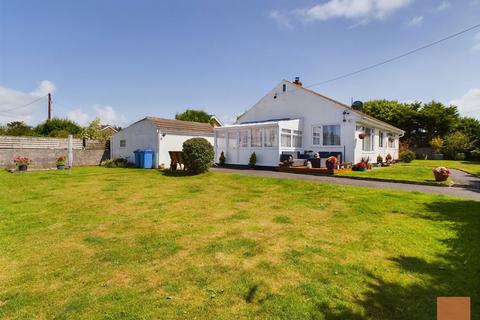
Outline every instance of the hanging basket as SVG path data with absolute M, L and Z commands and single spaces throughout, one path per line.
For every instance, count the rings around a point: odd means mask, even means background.
M 359 133 L 358 137 L 360 137 L 358 138 L 363 140 L 366 136 L 366 133 Z

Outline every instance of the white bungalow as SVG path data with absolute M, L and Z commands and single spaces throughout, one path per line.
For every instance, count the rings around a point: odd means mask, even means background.
M 303 87 L 298 78 L 293 82 L 283 80 L 271 91 L 250 109 L 239 117 L 235 124 L 215 128 L 215 150 L 217 163 L 222 150 L 225 155 L 227 164 L 238 165 L 247 165 L 251 154 L 255 151 L 258 166 L 277 167 L 281 154 L 302 154 L 306 151 L 318 152 L 321 158 L 325 158 L 331 155 L 337 155 L 342 162 L 359 162 L 363 158 L 368 158 L 375 163 L 378 154 L 385 158 L 389 153 L 393 159 L 398 159 L 399 151 L 399 138 L 404 134 L 402 130 L 361 112 L 361 105 L 357 108 L 349 106 Z

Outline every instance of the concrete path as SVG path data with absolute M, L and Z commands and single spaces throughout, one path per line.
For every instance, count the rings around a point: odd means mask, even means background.
M 301 174 L 262 170 L 237 169 L 217 168 L 212 168 L 212 172 L 219 172 L 243 174 L 251 176 L 263 177 L 282 178 L 318 182 L 334 183 L 344 185 L 370 187 L 375 188 L 390 189 L 408 191 L 413 191 L 444 195 L 480 201 L 480 189 L 471 189 L 455 187 L 433 186 L 408 184 L 402 183 L 370 181 L 366 180 L 350 179 L 344 177 L 340 178 L 332 176 L 322 176 Z M 457 174 L 457 179 L 461 176 Z M 467 178 L 462 176 L 462 178 L 467 179 Z
M 453 169 L 449 169 L 451 172 L 451 178 L 455 185 L 464 187 L 470 189 L 480 189 L 480 178 L 459 170 Z

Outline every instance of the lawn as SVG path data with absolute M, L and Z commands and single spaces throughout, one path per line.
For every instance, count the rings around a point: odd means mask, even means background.
M 441 166 L 461 170 L 480 177 L 480 162 L 469 161 L 447 160 L 415 160 L 410 163 L 406 163 L 401 165 L 410 166 L 420 166 L 427 167 L 431 168 Z
M 356 171 L 340 173 L 341 176 L 369 178 L 375 178 L 393 180 L 409 181 L 414 182 L 421 182 L 436 183 L 432 171 L 433 167 L 443 166 L 464 171 L 474 175 L 480 176 L 480 162 L 447 160 L 415 160 L 410 163 L 399 163 L 393 166 L 377 168 L 362 172 Z M 437 184 L 448 184 L 451 179 L 446 182 L 441 182 Z
M 367 178 L 372 179 L 382 179 L 402 181 L 421 182 L 434 183 L 442 185 L 443 184 L 448 184 L 449 180 L 445 182 L 436 182 L 432 170 L 433 167 L 430 167 L 404 166 L 403 164 L 397 164 L 392 166 L 386 167 L 373 168 L 372 170 L 364 171 L 356 171 L 344 172 L 339 174 L 340 176 L 355 177 Z
M 267 319 L 435 319 L 437 296 L 470 296 L 472 300 L 472 315 L 479 315 L 480 257 L 480 202 L 435 195 L 403 192 L 218 173 L 189 177 L 175 176 L 154 170 L 91 168 L 77 168 L 71 175 L 58 171 L 18 174 L 0 173 L 0 319 L 148 319 L 152 318 L 215 319 L 259 318 Z

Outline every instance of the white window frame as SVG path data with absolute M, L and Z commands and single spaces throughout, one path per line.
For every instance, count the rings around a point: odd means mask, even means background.
M 312 125 L 312 131 L 311 129 L 312 136 L 311 134 L 312 142 L 312 146 L 320 146 L 324 145 L 322 143 L 323 141 L 322 136 L 323 130 L 322 125 L 321 125 L 315 124 L 317 125 Z M 315 138 L 314 134 L 317 134 L 313 131 L 315 131 L 315 129 L 319 129 L 318 135 L 318 139 L 319 143 L 317 145 L 315 142 Z
M 250 142 L 251 148 L 262 148 L 263 144 L 264 136 L 264 128 L 260 128 L 256 127 L 250 129 Z M 260 132 L 260 140 L 258 145 L 254 145 L 254 135 L 254 131 L 256 131 Z
M 238 139 L 236 140 L 238 140 L 237 144 L 239 148 L 250 148 L 249 138 L 250 134 L 250 130 L 243 129 L 245 130 L 239 130 L 237 135 Z M 244 144 L 242 144 L 242 133 L 246 134 L 245 135 L 245 139 L 246 143 Z
M 279 133 L 278 127 L 274 127 L 273 126 L 269 127 L 265 127 L 263 130 L 263 147 L 266 148 L 276 148 L 279 143 L 278 140 L 278 131 Z M 272 133 L 274 138 L 272 145 L 267 145 L 267 137 L 266 132 L 267 130 L 271 130 Z
M 379 148 L 384 148 L 385 146 L 385 132 L 379 130 L 379 145 L 378 143 Z
M 292 140 L 291 142 L 292 148 L 302 148 L 303 146 L 303 132 L 300 130 L 292 130 L 291 139 Z M 294 137 L 300 137 L 300 146 L 295 146 L 294 143 Z
M 342 131 L 341 124 L 325 124 L 321 126 L 321 145 L 325 147 L 338 147 L 342 145 Z M 323 131 L 326 126 L 338 126 L 340 130 L 339 135 L 339 144 L 333 145 L 326 145 L 324 144 L 323 135 Z
M 281 148 L 292 148 L 292 129 L 285 128 L 281 128 L 280 131 L 280 144 Z M 287 136 L 288 135 L 289 137 L 289 146 L 283 146 L 283 136 Z M 288 129 L 289 133 L 284 132 L 283 130 L 287 131 Z
M 374 128 L 368 127 L 363 127 L 363 132 L 366 134 L 367 129 L 370 130 L 370 135 L 369 135 L 371 139 L 370 142 L 370 150 L 365 150 L 365 140 L 366 136 L 363 140 L 362 138 L 362 144 L 361 148 L 362 152 L 375 152 L 374 133 L 375 132 Z

